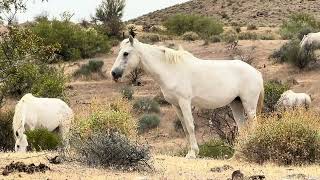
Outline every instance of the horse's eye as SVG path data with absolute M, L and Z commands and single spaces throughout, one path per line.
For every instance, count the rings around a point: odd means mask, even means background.
M 20 148 L 19 144 L 18 146 L 17 144 L 17 148 Z
M 19 137 L 19 134 L 17 130 L 16 132 L 16 136 Z
M 124 52 L 123 56 L 125 57 L 129 55 L 129 53 L 128 52 Z

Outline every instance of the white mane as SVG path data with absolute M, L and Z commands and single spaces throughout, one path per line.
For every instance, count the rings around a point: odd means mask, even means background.
M 178 50 L 176 50 L 161 46 L 160 47 L 158 46 L 159 49 L 163 50 L 165 54 L 165 58 L 162 60 L 164 61 L 171 64 L 176 64 L 185 62 L 188 59 L 192 59 L 194 56 L 190 53 L 186 51 L 180 46 Z M 186 56 L 192 57 L 190 58 L 186 58 Z

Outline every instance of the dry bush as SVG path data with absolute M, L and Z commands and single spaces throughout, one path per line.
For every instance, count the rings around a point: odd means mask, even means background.
M 214 110 L 204 109 L 195 110 L 195 114 L 199 117 L 206 119 L 208 122 L 207 127 L 208 125 L 212 133 L 217 134 L 222 140 L 231 145 L 234 145 L 235 139 L 238 133 L 238 130 L 237 125 L 233 117 L 231 109 L 228 105 L 226 107 L 215 109 Z
M 144 34 L 138 37 L 139 41 L 143 42 L 144 43 L 155 44 L 153 43 L 160 42 L 161 40 L 161 36 L 159 34 L 151 33 L 147 33 L 149 34 Z
M 138 67 L 139 68 L 135 68 L 127 77 L 131 84 L 136 86 L 140 86 L 142 85 L 141 80 L 141 79 L 145 72 L 144 71 L 142 68 Z
M 230 52 L 230 56 L 236 59 L 238 59 L 245 62 L 249 64 L 252 64 L 254 61 L 256 56 L 254 54 L 256 48 L 257 47 L 253 46 L 248 49 L 244 49 L 240 48 L 238 43 L 236 42 L 232 43 L 234 44 L 230 44 L 230 46 L 227 46 L 228 52 Z
M 145 145 L 141 145 L 134 141 L 127 139 L 129 138 L 116 132 L 110 131 L 112 132 L 99 132 L 91 134 L 88 138 L 83 138 L 80 133 L 75 135 L 71 144 L 75 149 L 77 155 L 75 158 L 79 161 L 87 164 L 91 166 L 99 166 L 124 170 L 144 170 L 152 168 L 149 162 L 150 158 L 150 154 L 149 147 Z
M 194 41 L 199 39 L 200 38 L 198 34 L 194 32 L 188 31 L 190 32 L 187 32 L 182 35 L 182 39 L 188 41 Z
M 314 112 L 301 109 L 298 109 L 294 111 L 289 111 L 280 113 L 276 113 L 268 117 L 264 117 L 259 120 L 257 124 L 252 124 L 242 131 L 238 143 L 239 156 L 244 158 L 248 161 L 258 163 L 272 162 L 281 165 L 300 165 L 320 162 L 320 115 Z

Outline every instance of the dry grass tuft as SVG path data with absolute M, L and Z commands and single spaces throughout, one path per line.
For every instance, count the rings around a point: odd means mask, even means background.
M 303 109 L 295 109 L 297 110 L 288 111 L 274 114 L 268 117 L 263 117 L 255 124 L 249 125 L 241 131 L 238 143 L 238 148 L 240 157 L 244 157 L 247 161 L 258 163 L 272 162 L 281 165 L 299 165 L 320 162 L 320 115 L 312 111 L 307 111 Z

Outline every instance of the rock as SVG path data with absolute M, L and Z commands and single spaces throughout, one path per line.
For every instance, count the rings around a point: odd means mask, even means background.
M 255 176 L 250 176 L 249 179 L 252 180 L 264 180 L 265 178 L 265 176 L 263 175 L 253 175 Z
M 239 170 L 237 170 L 233 172 L 232 175 L 232 180 L 244 180 L 244 174 L 240 172 L 242 171 Z
M 219 173 L 224 171 L 233 169 L 233 167 L 229 165 L 224 165 L 221 167 L 217 167 L 211 168 L 210 172 L 211 171 L 214 172 L 218 172 Z
M 48 159 L 50 163 L 55 164 L 60 164 L 64 161 L 63 160 L 60 156 L 55 156 L 54 158 Z

